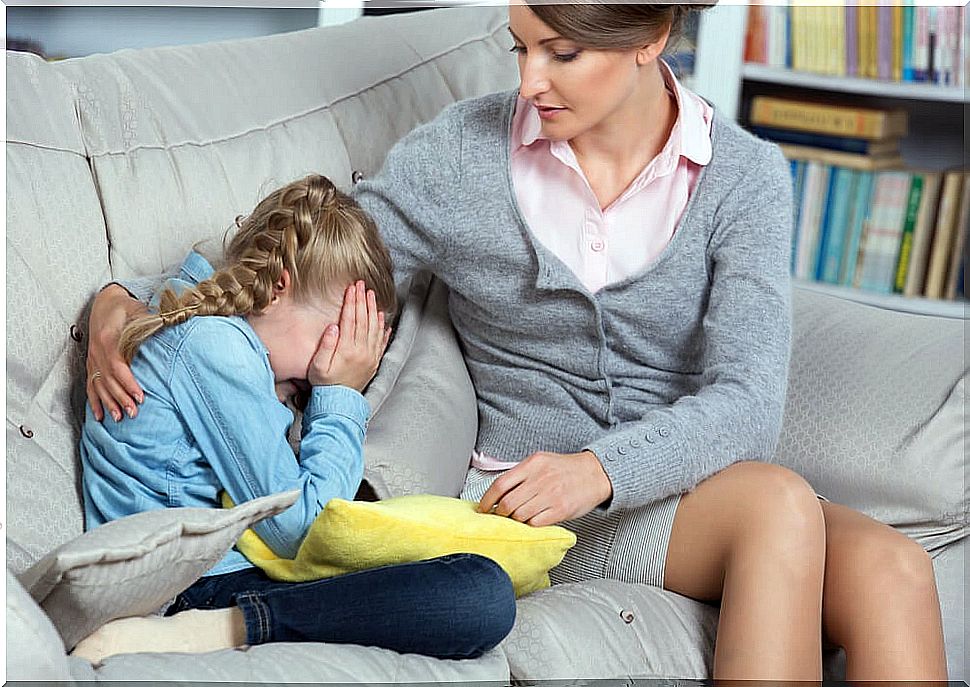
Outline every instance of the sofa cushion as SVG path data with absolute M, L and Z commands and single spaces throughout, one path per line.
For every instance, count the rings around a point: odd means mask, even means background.
M 448 315 L 446 286 L 424 273 L 412 280 L 396 330 L 377 374 L 364 393 L 373 408 L 364 448 L 365 470 L 364 477 L 379 498 L 423 493 L 457 497 L 463 485 L 477 434 L 477 408 L 474 390 Z
M 565 583 L 518 600 L 516 622 L 510 634 L 500 646 L 508 655 L 511 673 L 520 680 L 548 680 L 634 677 L 707 679 L 710 675 L 713 664 L 713 645 L 717 624 L 717 609 L 652 586 L 600 579 L 579 584 Z
M 183 256 L 194 241 L 223 234 L 236 215 L 247 212 L 270 190 L 313 171 L 325 174 L 346 190 L 351 184 L 353 170 L 376 173 L 390 145 L 416 125 L 431 118 L 455 99 L 507 87 L 514 82 L 514 61 L 500 45 L 506 42 L 503 8 L 482 8 L 415 17 L 366 18 L 349 25 L 308 30 L 253 39 L 100 55 L 56 64 L 59 74 L 75 86 L 81 130 L 101 192 L 115 278 L 157 273 Z M 435 36 L 430 54 L 422 54 L 412 45 Z M 382 44 L 378 51 L 362 35 L 372 36 Z M 446 79 L 444 69 L 458 70 Z
M 281 512 L 294 503 L 300 492 L 293 491 L 256 499 L 231 509 L 168 508 L 143 512 L 104 524 L 61 546 L 25 572 L 20 580 L 49 616 L 69 649 L 92 632 L 112 619 L 150 614 L 189 586 L 224 556 L 245 529 L 254 523 Z
M 163 682 L 189 682 L 200 685 L 226 682 L 287 684 L 306 683 L 429 684 L 434 683 L 497 685 L 509 684 L 509 671 L 506 659 L 501 649 L 495 649 L 476 659 L 442 660 L 415 654 L 401 654 L 385 649 L 345 644 L 308 643 L 270 643 L 237 650 L 229 650 L 197 655 L 175 654 L 138 654 L 118 655 L 107 658 L 94 673 L 99 681 L 123 680 L 128 681 L 133 679 Z
M 965 415 L 966 363 L 964 357 L 964 321 L 884 310 L 797 288 L 794 295 L 794 340 L 790 379 L 782 434 L 775 461 L 801 473 L 820 494 L 902 529 L 930 551 L 967 536 L 968 529 L 967 437 Z
M 83 526 L 78 487 L 76 453 L 79 424 L 72 397 L 72 380 L 83 377 L 81 360 L 87 300 L 109 276 L 108 249 L 100 204 L 77 122 L 72 85 L 50 64 L 31 54 L 7 52 L 7 125 L 6 158 L 7 181 L 6 244 L 6 387 L 7 565 L 19 573 L 57 545 L 81 533 Z
M 48 683 L 71 680 L 71 676 L 64 645 L 51 621 L 30 595 L 8 569 L 6 577 L 6 612 L 5 616 L 6 654 L 6 678 L 11 681 L 28 680 L 42 680 Z

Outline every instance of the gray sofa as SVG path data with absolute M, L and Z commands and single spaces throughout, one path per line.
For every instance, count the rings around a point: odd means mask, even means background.
M 82 382 L 87 303 L 99 287 L 111 279 L 162 272 L 199 239 L 217 237 L 269 189 L 315 170 L 349 188 L 356 173 L 374 174 L 392 142 L 454 100 L 516 86 L 503 8 L 464 8 L 360 20 L 343 26 L 227 43 L 134 51 L 49 63 L 27 54 L 7 53 L 7 441 L 7 679 L 376 682 L 489 681 L 623 677 L 708 678 L 718 610 L 659 589 L 605 580 L 555 587 L 520 599 L 514 632 L 496 649 L 476 661 L 440 661 L 357 646 L 275 644 L 187 657 L 173 654 L 117 656 L 97 668 L 67 655 L 56 604 L 36 591 L 36 562 L 78 540 L 83 530 L 76 445 L 83 404 Z M 775 460 L 804 474 L 818 492 L 897 527 L 929 550 L 937 572 L 951 679 L 968 679 L 965 600 L 968 517 L 965 403 L 964 321 L 883 310 L 796 288 L 794 353 L 783 434 Z M 412 283 L 394 342 L 367 396 L 375 410 L 366 447 L 367 479 L 379 496 L 423 492 L 457 495 L 474 441 L 476 417 L 473 392 L 447 317 L 445 286 L 424 277 Z M 843 666 L 838 651 L 826 654 L 826 675 L 838 678 Z

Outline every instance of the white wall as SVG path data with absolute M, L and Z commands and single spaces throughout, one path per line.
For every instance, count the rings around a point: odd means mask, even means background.
M 29 38 L 39 41 L 48 56 L 72 57 L 127 48 L 196 43 L 262 35 L 298 30 L 316 26 L 318 17 L 316 3 L 300 8 L 156 6 L 149 7 L 107 6 L 94 7 L 74 6 L 6 6 L 6 35 L 11 38 Z

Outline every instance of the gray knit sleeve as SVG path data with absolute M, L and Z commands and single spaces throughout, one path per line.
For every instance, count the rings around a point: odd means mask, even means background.
M 354 198 L 374 219 L 393 260 L 396 284 L 401 285 L 420 270 L 432 270 L 446 259 L 450 219 L 455 217 L 461 207 L 460 193 L 461 106 L 459 102 L 446 108 L 432 121 L 417 128 L 398 142 L 390 151 L 379 174 L 372 179 L 362 180 L 354 189 Z
M 748 175 L 728 194 L 715 215 L 708 253 L 712 269 L 709 299 L 703 322 L 704 343 L 700 391 L 649 413 L 636 422 L 624 423 L 586 447 L 599 457 L 614 489 L 609 511 L 629 509 L 666 496 L 690 490 L 707 477 L 740 460 L 766 461 L 772 457 L 780 434 L 786 392 L 791 340 L 791 287 L 789 270 L 792 217 L 792 192 L 789 167 L 777 146 L 762 144 L 754 148 Z

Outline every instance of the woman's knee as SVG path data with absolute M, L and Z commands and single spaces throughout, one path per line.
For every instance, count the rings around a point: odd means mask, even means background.
M 891 594 L 888 598 L 901 599 L 908 595 L 923 595 L 928 588 L 935 588 L 935 574 L 930 556 L 919 544 L 899 532 L 888 532 L 859 541 L 856 549 L 850 556 L 856 561 L 854 565 L 859 579 L 865 579 L 868 592 L 880 591 Z
M 725 472 L 732 471 L 732 479 L 738 480 L 737 494 L 739 511 L 737 537 L 739 543 L 757 542 L 757 546 L 769 546 L 782 556 L 789 551 L 792 555 L 809 556 L 821 560 L 824 556 L 825 531 L 823 514 L 814 490 L 800 475 L 784 467 L 768 463 L 742 462 L 727 468 Z

